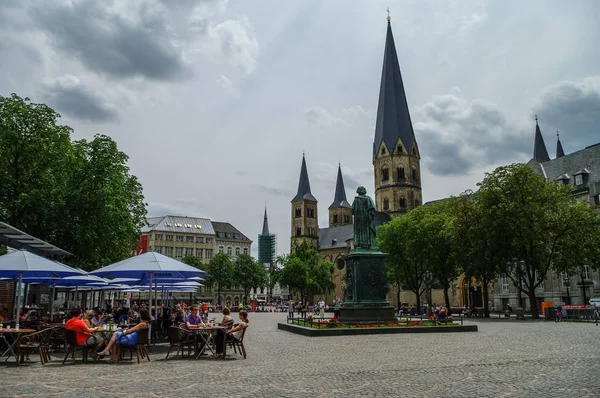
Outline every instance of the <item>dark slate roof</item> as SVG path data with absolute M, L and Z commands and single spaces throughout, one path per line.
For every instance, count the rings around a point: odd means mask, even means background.
M 559 137 L 559 133 L 557 131 L 557 143 L 556 154 L 556 158 L 559 158 L 565 155 L 561 142 Z
M 267 215 L 267 210 L 265 206 L 264 218 L 262 231 L 262 235 L 269 235 L 269 231 Z
M 351 208 L 352 206 L 348 203 L 345 190 L 341 169 L 341 165 L 338 168 L 336 187 L 333 203 L 329 207 L 329 209 L 338 208 Z
M 312 201 L 317 202 L 317 199 L 313 196 L 311 192 L 309 179 L 304 155 L 303 154 L 301 169 L 300 177 L 298 186 L 298 190 L 296 196 L 292 200 L 292 202 L 304 200 Z
M 550 160 L 546 146 L 538 124 L 537 117 L 536 119 L 536 128 L 534 142 L 534 146 L 533 159 L 534 159 L 541 163 L 546 162 Z
M 399 137 L 408 151 L 412 151 L 413 145 L 416 141 L 410 116 L 395 46 L 390 23 L 388 22 L 381 81 L 373 151 L 373 155 L 375 158 L 383 140 L 389 151 L 393 151 Z
M 586 147 L 586 148 L 566 155 L 562 157 L 538 164 L 536 168 L 548 181 L 553 181 L 560 177 L 570 177 L 570 183 L 574 184 L 574 175 L 584 170 L 588 171 L 588 183 L 594 183 L 600 181 L 600 144 Z M 528 163 L 531 167 L 533 159 Z
M 353 238 L 353 224 L 338 226 L 334 227 L 324 228 L 318 230 L 319 243 L 319 250 L 331 249 L 338 248 L 343 248 L 347 247 L 347 240 Z
M 231 224 L 227 222 L 217 222 L 213 221 L 211 222 L 218 239 L 234 240 L 238 240 L 242 242 L 248 242 L 252 243 L 252 241 Z M 230 237 L 225 236 L 220 238 L 219 233 L 227 234 L 231 234 Z

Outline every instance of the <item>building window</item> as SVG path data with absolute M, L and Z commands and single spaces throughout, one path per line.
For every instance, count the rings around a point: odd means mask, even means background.
M 348 224 L 349 222 L 350 224 L 350 215 L 344 215 L 344 223 Z
M 240 239 L 240 235 L 238 233 L 234 233 L 233 236 L 234 239 Z
M 296 230 L 296 235 L 297 237 L 301 236 L 302 232 L 301 227 L 297 227 Z
M 382 181 L 388 181 L 389 179 L 389 169 L 387 168 L 383 168 L 382 171 Z
M 405 209 L 406 207 L 406 202 L 407 204 L 406 198 L 400 198 L 400 208 Z
M 212 243 L 213 239 L 214 238 L 207 237 L 205 240 L 206 243 L 208 244 Z
M 402 153 L 403 149 L 402 145 L 400 144 L 398 144 L 397 147 L 397 153 Z
M 248 248 L 243 248 L 243 254 L 246 254 L 247 256 L 248 252 Z
M 296 218 L 300 218 L 302 215 L 302 209 L 300 208 L 296 208 L 295 211 L 295 216 Z
M 338 223 L 338 214 L 333 214 L 333 223 Z
M 165 247 L 165 256 L 172 257 L 173 255 L 173 248 L 171 247 Z
M 176 237 L 176 241 L 179 242 L 183 242 L 184 238 L 184 236 L 182 235 L 177 235 Z
M 153 251 L 157 253 L 162 254 L 162 247 L 160 246 L 154 246 L 154 247 Z
M 223 238 L 224 237 L 224 233 L 222 232 L 217 232 L 217 236 Z
M 315 216 L 315 210 L 311 208 L 307 208 L 306 211 L 307 213 L 307 217 L 310 218 L 314 218 Z
M 194 241 L 194 237 L 192 236 L 186 236 L 186 242 L 188 242 L 193 243 Z
M 413 148 L 412 152 L 414 156 L 415 155 L 416 157 L 417 153 L 416 148 Z
M 420 181 L 419 180 L 417 170 L 418 169 L 414 168 L 412 170 L 412 179 L 416 182 Z
M 219 250 L 218 248 L 220 254 L 224 253 L 224 246 L 219 246 Z
M 582 185 L 583 183 L 583 178 L 581 174 L 577 174 L 579 175 L 575 175 L 575 185 Z
M 201 248 L 197 248 L 196 251 L 196 257 L 202 258 L 203 256 L 203 249 Z
M 415 200 L 414 202 L 415 208 L 419 206 L 420 205 L 419 200 Z
M 154 236 L 155 240 L 162 240 L 163 238 L 163 234 L 155 234 Z
M 181 247 L 176 247 L 176 253 L 175 257 L 177 258 L 181 258 L 183 254 L 183 248 Z
M 205 258 L 207 259 L 211 259 L 213 256 L 213 249 L 206 249 L 205 255 L 206 254 Z
M 384 210 L 388 210 L 389 208 L 389 200 L 388 198 L 384 198 L 383 201 L 383 208 Z
M 232 254 L 232 247 L 227 247 L 227 254 L 231 256 Z
M 584 279 L 590 279 L 589 276 L 589 269 L 588 265 L 584 265 L 583 269 L 583 273 Z
M 382 147 L 381 150 L 381 154 L 384 155 L 386 154 L 386 151 L 384 147 Z
M 595 195 L 594 198 L 594 204 L 596 205 L 600 205 L 600 195 Z
M 405 172 L 403 167 L 398 167 L 396 171 L 397 177 L 397 181 L 401 181 L 405 179 Z
M 509 290 L 509 279 L 507 275 L 502 275 L 501 278 L 501 282 L 502 292 L 508 292 Z
M 225 237 L 229 239 L 232 237 L 231 233 L 225 233 Z
M 202 237 L 196 237 L 196 243 L 202 243 L 204 242 L 204 238 Z
M 168 241 L 173 241 L 173 235 L 168 234 L 166 235 L 165 236 L 165 240 Z
M 567 273 L 566 272 L 562 272 L 561 275 L 562 288 L 565 289 L 570 285 L 570 279 Z
M 185 255 L 188 256 L 192 256 L 193 254 L 193 248 L 185 248 Z
M 236 247 L 235 250 L 235 256 L 239 256 L 240 254 L 240 247 Z

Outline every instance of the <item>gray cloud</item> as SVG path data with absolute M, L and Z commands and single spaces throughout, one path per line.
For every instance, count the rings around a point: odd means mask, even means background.
M 74 76 L 67 75 L 45 83 L 43 91 L 43 95 L 46 101 L 60 112 L 76 119 L 84 121 L 104 123 L 108 122 L 117 121 L 119 118 L 116 107 L 109 102 L 96 90 L 84 85 Z
M 54 44 L 64 52 L 77 58 L 91 70 L 119 78 L 140 76 L 152 80 L 173 80 L 189 76 L 190 72 L 183 60 L 182 52 L 173 42 L 172 38 L 168 35 L 165 23 L 159 15 L 144 7 L 140 9 L 136 19 L 126 18 L 121 14 L 109 10 L 110 4 L 104 9 L 99 2 L 87 0 L 68 4 L 59 5 L 48 2 L 38 3 L 37 7 L 30 10 L 33 18 L 52 38 Z
M 560 131 L 562 144 L 567 152 L 578 150 L 586 146 L 599 142 L 600 110 L 600 76 L 586 78 L 580 81 L 563 81 L 549 87 L 544 91 L 534 109 L 539 116 L 542 129 L 550 153 L 554 153 L 554 134 L 556 130 Z
M 443 176 L 464 174 L 478 167 L 484 167 L 501 163 L 513 162 L 530 154 L 530 143 L 533 133 L 516 127 L 516 123 L 509 123 L 503 112 L 496 105 L 478 100 L 466 100 L 456 88 L 453 94 L 436 96 L 429 102 L 417 108 L 414 114 L 416 122 L 414 126 L 422 157 L 428 169 L 435 175 Z
M 290 189 L 286 189 L 269 186 L 262 184 L 254 184 L 253 186 L 257 189 L 258 189 L 259 192 L 271 195 L 275 197 L 289 197 L 291 198 L 293 194 L 291 190 Z

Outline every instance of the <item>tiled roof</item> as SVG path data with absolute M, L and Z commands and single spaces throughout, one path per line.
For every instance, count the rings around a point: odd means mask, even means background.
M 252 243 L 252 241 L 231 224 L 227 222 L 213 222 L 212 223 L 214 230 L 217 235 L 217 238 L 221 239 L 238 240 L 242 242 L 247 242 Z M 219 236 L 220 233 L 224 234 L 226 236 Z M 229 234 L 229 236 L 226 235 Z
M 142 233 L 154 231 L 194 234 L 200 234 L 215 235 L 215 231 L 210 220 L 206 218 L 202 218 L 179 216 L 171 216 L 167 215 L 162 217 L 152 217 L 147 219 L 147 225 L 142 228 Z
M 588 177 L 588 183 L 592 183 L 600 181 L 600 143 L 588 147 L 582 150 L 567 154 L 565 156 L 540 163 L 540 166 L 544 175 L 548 181 L 556 180 L 558 176 L 566 175 L 570 176 L 570 183 L 573 184 L 574 175 L 585 169 L 589 172 Z
M 353 225 L 352 224 L 348 225 L 340 226 L 318 229 L 319 245 L 319 250 L 331 249 L 338 248 L 343 248 L 347 247 L 347 240 L 353 238 Z

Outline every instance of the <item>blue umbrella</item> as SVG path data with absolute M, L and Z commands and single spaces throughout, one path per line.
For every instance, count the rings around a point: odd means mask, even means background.
M 204 271 L 193 267 L 171 258 L 155 252 L 148 252 L 137 256 L 134 256 L 116 263 L 91 272 L 92 275 L 108 278 L 132 278 L 142 280 L 147 278 L 150 292 L 149 303 L 150 310 L 152 306 L 152 282 L 157 280 L 182 279 L 207 275 Z
M 0 256 L 0 277 L 9 278 L 14 281 L 18 281 L 16 324 L 18 328 L 19 322 L 20 302 L 21 286 L 23 277 L 52 280 L 57 278 L 78 275 L 85 275 L 85 272 L 67 266 L 26 251 L 17 251 L 6 255 Z

